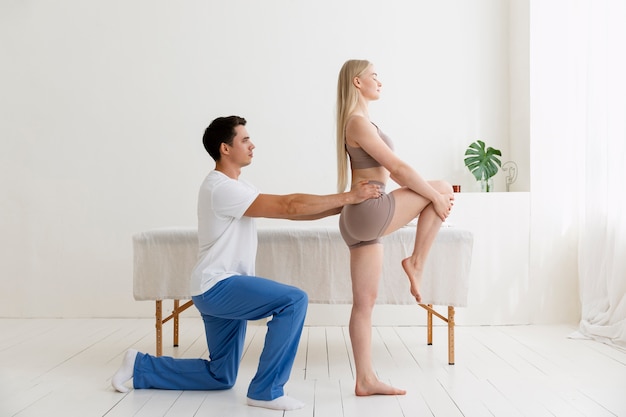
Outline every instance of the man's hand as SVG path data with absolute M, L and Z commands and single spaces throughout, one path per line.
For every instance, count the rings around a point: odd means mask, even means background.
M 353 200 L 350 204 L 357 204 L 368 199 L 377 198 L 381 196 L 380 186 L 376 184 L 371 183 L 366 180 L 362 180 L 349 192 Z

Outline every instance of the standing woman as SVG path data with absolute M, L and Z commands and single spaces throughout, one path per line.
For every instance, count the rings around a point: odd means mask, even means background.
M 397 230 L 419 215 L 412 255 L 401 261 L 410 283 L 410 293 L 421 303 L 420 285 L 426 258 L 442 223 L 450 213 L 453 204 L 454 196 L 451 185 L 444 181 L 426 181 L 410 166 L 394 153 L 392 141 L 369 119 L 368 103 L 379 98 L 382 85 L 372 64 L 365 60 L 350 60 L 345 62 L 339 74 L 337 104 L 337 140 L 338 188 L 340 192 L 346 189 L 348 181 L 348 158 L 350 162 L 352 188 L 363 180 L 379 184 L 382 192 L 381 198 L 368 200 L 359 204 L 343 206 L 339 226 L 343 238 L 350 250 L 350 265 L 353 299 L 349 328 L 356 369 L 355 395 L 360 396 L 381 394 L 402 395 L 406 392 L 379 381 L 373 369 L 371 354 L 371 319 L 382 271 L 383 259 L 383 247 L 380 238 Z M 383 191 L 389 177 L 401 187 L 389 193 Z

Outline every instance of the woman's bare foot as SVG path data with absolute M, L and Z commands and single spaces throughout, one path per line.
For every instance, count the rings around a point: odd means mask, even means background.
M 412 263 L 410 257 L 406 258 L 402 261 L 402 266 L 409 279 L 410 283 L 410 292 L 415 298 L 418 303 L 421 303 L 422 299 L 420 294 L 419 289 L 421 283 L 422 275 L 422 271 L 416 268 Z
M 400 389 L 396 388 L 386 384 L 376 379 L 372 381 L 365 381 L 357 382 L 355 389 L 355 394 L 358 396 L 385 395 L 405 395 L 407 391 Z

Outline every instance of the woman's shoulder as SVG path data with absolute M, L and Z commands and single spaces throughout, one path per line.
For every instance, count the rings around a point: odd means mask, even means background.
M 351 131 L 360 134 L 367 132 L 376 132 L 377 128 L 368 118 L 362 115 L 354 115 L 349 117 L 346 123 L 346 132 Z

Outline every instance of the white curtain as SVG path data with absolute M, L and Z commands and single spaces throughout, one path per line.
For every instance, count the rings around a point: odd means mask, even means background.
M 571 48 L 571 58 L 575 66 L 578 81 L 576 111 L 579 136 L 577 141 L 580 146 L 582 167 L 580 174 L 579 272 L 582 313 L 579 331 L 583 336 L 595 339 L 622 349 L 626 348 L 626 0 L 583 0 L 576 3 L 580 7 L 575 14 L 579 23 L 575 29 L 579 48 Z

